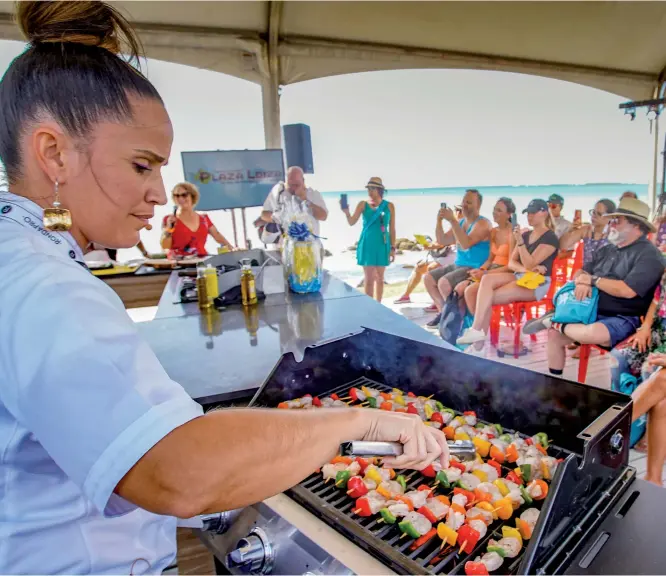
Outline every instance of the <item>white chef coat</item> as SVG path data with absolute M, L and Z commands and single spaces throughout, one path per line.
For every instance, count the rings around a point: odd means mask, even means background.
M 285 207 L 285 205 L 291 198 L 295 198 L 295 195 L 291 193 L 282 182 L 275 185 L 267 197 L 263 206 L 263 210 L 277 215 L 277 221 L 280 222 L 280 216 Z M 328 215 L 328 210 L 325 202 L 320 192 L 309 187 L 306 187 L 306 202 L 314 204 L 323 209 Z M 316 236 L 320 236 L 320 222 L 316 218 L 312 217 L 312 231 Z
M 201 409 L 178 384 L 170 379 L 145 341 L 141 338 L 116 293 L 82 266 L 83 254 L 70 234 L 49 232 L 42 228 L 42 210 L 30 201 L 2 191 L 0 203 L 0 573 L 64 573 L 125 574 L 159 573 L 171 563 L 176 553 L 176 519 L 142 511 L 113 492 L 125 473 L 153 446 L 175 428 L 203 414 Z

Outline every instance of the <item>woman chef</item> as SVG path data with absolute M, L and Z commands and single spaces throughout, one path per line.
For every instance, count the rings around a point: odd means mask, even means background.
M 0 198 L 0 573 L 160 573 L 174 558 L 176 519 L 245 506 L 291 487 L 333 456 L 340 441 L 358 439 L 403 442 L 405 453 L 393 465 L 420 468 L 437 458 L 445 462 L 448 454 L 443 435 L 412 416 L 367 410 L 225 410 L 207 414 L 169 377 L 138 333 L 115 293 L 85 269 L 82 255 L 91 242 L 114 248 L 132 248 L 153 215 L 155 206 L 167 202 L 160 171 L 170 155 L 173 131 L 165 106 L 153 85 L 118 55 L 120 50 L 136 58 L 138 45 L 127 22 L 110 6 L 96 2 L 19 2 L 18 22 L 31 44 L 13 62 L 0 82 L 0 155 L 10 185 Z

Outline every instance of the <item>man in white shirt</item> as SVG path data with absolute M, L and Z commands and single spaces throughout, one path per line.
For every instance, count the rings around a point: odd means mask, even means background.
M 281 217 L 285 207 L 290 198 L 295 197 L 301 202 L 305 202 L 309 212 L 313 217 L 313 233 L 318 236 L 320 228 L 319 222 L 327 220 L 328 212 L 324 199 L 319 192 L 305 185 L 304 172 L 300 167 L 295 166 L 288 168 L 286 185 L 282 182 L 275 185 L 269 194 L 264 204 L 261 217 L 265 222 L 282 224 Z

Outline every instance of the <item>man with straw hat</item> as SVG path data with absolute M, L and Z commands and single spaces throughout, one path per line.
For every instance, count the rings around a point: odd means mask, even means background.
M 525 324 L 524 333 L 531 334 L 549 328 L 548 343 L 548 357 L 550 373 L 558 375 L 563 373 L 566 358 L 565 347 L 573 342 L 596 345 L 606 349 L 611 349 L 634 333 L 641 324 L 640 318 L 646 314 L 664 270 L 664 259 L 656 247 L 648 240 L 647 235 L 656 230 L 649 218 L 650 212 L 648 205 L 639 200 L 627 197 L 621 201 L 617 210 L 609 215 L 609 244 L 597 250 L 592 261 L 586 265 L 574 275 L 576 299 L 582 300 L 591 296 L 593 287 L 598 288 L 599 296 L 596 321 L 590 324 L 559 324 L 552 322 L 553 312 Z

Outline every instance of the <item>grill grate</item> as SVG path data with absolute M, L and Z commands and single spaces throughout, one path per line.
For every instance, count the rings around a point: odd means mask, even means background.
M 500 540 L 502 526 L 511 522 L 497 520 L 471 554 L 459 554 L 457 548 L 440 551 L 441 541 L 436 537 L 414 550 L 412 540 L 400 539 L 401 533 L 397 525 L 388 525 L 378 522 L 376 517 L 359 517 L 353 514 L 355 501 L 331 483 L 325 483 L 320 473 L 312 475 L 291 490 L 289 495 L 345 535 L 390 566 L 395 572 L 415 574 L 464 574 L 465 561 L 472 560 L 484 552 L 490 539 Z M 390 387 L 364 377 L 337 387 L 320 396 L 326 396 L 334 393 L 344 396 L 350 388 L 363 386 L 389 392 Z M 517 572 L 526 548 L 524 546 L 517 558 L 506 560 L 498 574 L 513 574 Z M 415 489 L 427 480 L 419 473 L 412 471 L 404 471 L 408 479 L 408 490 Z M 552 445 L 548 453 L 558 458 L 566 458 L 570 452 Z M 579 512 L 582 517 L 588 509 L 584 505 Z M 532 506 L 540 508 L 543 502 L 535 502 Z M 503 466 L 504 476 L 510 469 Z M 516 431 L 506 429 L 509 434 Z

